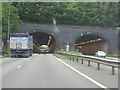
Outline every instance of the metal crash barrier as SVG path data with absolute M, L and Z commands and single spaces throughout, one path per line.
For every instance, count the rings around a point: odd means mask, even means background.
M 92 56 L 80 55 L 73 54 L 69 54 L 62 52 L 54 52 L 58 54 L 67 56 L 69 59 L 75 61 L 76 59 L 76 63 L 77 62 L 81 61 L 81 64 L 83 64 L 85 60 L 86 61 L 88 62 L 88 66 L 92 65 L 91 64 L 91 62 L 97 63 L 97 70 L 100 70 L 100 64 L 106 65 L 111 67 L 112 69 L 112 75 L 116 74 L 115 73 L 115 68 L 120 68 L 120 62 L 119 61 L 109 60 L 104 58 L 100 58 Z

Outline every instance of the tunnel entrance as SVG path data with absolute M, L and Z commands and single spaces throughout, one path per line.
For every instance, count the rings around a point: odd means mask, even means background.
M 82 54 L 89 55 L 96 55 L 94 54 L 98 51 L 103 51 L 107 53 L 107 43 L 105 39 L 98 35 L 92 34 L 85 34 L 87 35 L 83 35 L 78 38 L 75 43 L 75 48 L 79 50 Z
M 34 42 L 33 47 L 33 53 L 38 53 L 39 51 L 39 47 L 42 45 L 48 45 L 49 49 L 49 53 L 53 53 L 55 50 L 55 38 L 50 34 L 43 32 L 34 32 L 29 34 L 33 36 L 33 44 Z M 51 36 L 51 40 L 49 40 L 50 38 Z

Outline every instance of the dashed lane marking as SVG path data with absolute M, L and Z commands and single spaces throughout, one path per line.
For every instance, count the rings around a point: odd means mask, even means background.
M 22 66 L 21 65 L 16 68 L 21 68 Z

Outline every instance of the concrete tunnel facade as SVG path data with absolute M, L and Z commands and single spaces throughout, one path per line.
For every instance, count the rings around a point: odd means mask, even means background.
M 33 23 L 22 23 L 19 28 L 20 30 L 20 32 L 27 33 L 25 32 L 31 33 L 35 33 L 35 32 L 39 33 L 43 32 L 45 35 L 45 33 L 49 35 L 52 35 L 55 40 L 55 42 L 54 49 L 57 50 L 66 50 L 66 45 L 68 41 L 70 47 L 69 50 L 76 50 L 75 45 L 78 39 L 79 40 L 82 34 L 83 35 L 95 35 L 100 37 L 104 40 L 103 45 L 102 45 L 102 41 L 101 43 L 101 47 L 102 46 L 104 46 L 104 50 L 103 48 L 97 50 L 102 50 L 106 52 L 107 53 L 117 52 L 118 50 L 118 32 L 117 28 L 110 28 L 94 27 L 78 26 L 70 26 L 58 25 L 54 26 L 56 25 L 52 25 L 36 24 L 36 25 Z M 94 45 L 92 43 L 92 46 L 89 44 L 88 48 L 89 47 L 100 47 L 98 42 L 98 44 Z M 86 49 L 82 50 L 84 52 L 89 52 L 89 51 L 86 46 Z

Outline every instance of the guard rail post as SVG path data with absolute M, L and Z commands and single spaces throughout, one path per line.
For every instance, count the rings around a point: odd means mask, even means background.
M 90 66 L 90 60 L 88 60 L 88 66 Z
M 77 61 L 78 63 L 78 59 L 77 57 Z
M 73 57 L 73 62 L 74 60 L 74 55 Z
M 70 59 L 71 61 L 71 57 L 70 55 Z
M 112 75 L 116 74 L 115 73 L 115 68 L 116 67 L 112 66 Z
M 81 64 L 83 64 L 83 59 L 81 59 Z
M 100 63 L 97 63 L 97 70 L 100 70 Z

